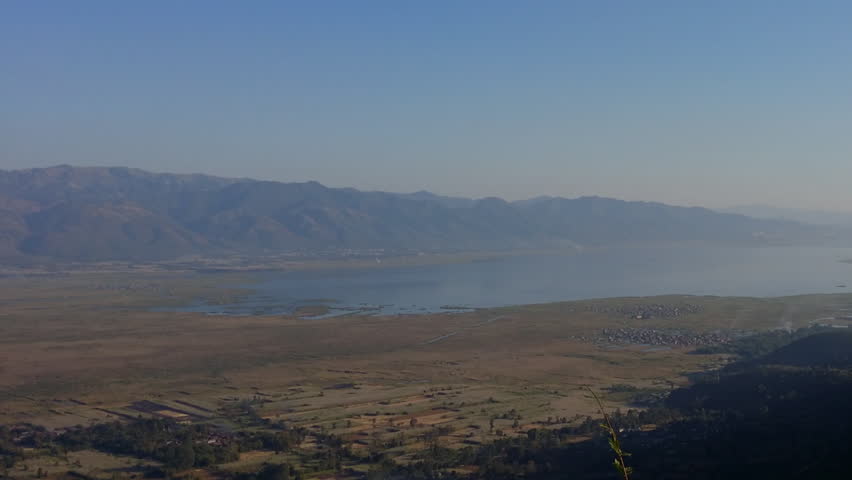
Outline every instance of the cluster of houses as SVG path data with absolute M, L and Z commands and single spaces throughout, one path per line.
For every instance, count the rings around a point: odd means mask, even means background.
M 646 328 L 620 328 L 608 329 L 601 329 L 599 334 L 585 340 L 600 344 L 671 346 L 704 346 L 729 342 L 737 337 L 737 332 L 725 331 L 703 332 L 693 332 L 685 330 Z
M 617 305 L 593 304 L 587 307 L 588 311 L 622 316 L 635 319 L 668 318 L 675 318 L 685 315 L 698 313 L 702 311 L 702 307 L 698 305 L 686 303 L 681 303 L 672 305 L 656 303 L 652 304 Z

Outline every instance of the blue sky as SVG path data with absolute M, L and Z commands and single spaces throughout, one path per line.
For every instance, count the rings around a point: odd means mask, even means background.
M 6 0 L 0 4 L 0 168 L 23 168 L 58 164 L 131 166 L 157 171 L 194 172 L 290 181 L 317 180 L 327 185 L 398 191 L 431 190 L 443 194 L 521 198 L 542 195 L 600 195 L 692 205 L 722 206 L 753 203 L 852 211 L 852 3 L 821 1 L 421 1 L 143 1 L 139 2 Z

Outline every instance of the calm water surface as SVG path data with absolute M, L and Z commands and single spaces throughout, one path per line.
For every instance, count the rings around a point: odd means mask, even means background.
M 739 296 L 777 296 L 813 293 L 833 293 L 850 291 L 840 285 L 852 285 L 852 265 L 840 261 L 852 258 L 852 249 L 776 247 L 766 248 L 713 248 L 679 247 L 675 248 L 635 248 L 599 249 L 554 255 L 533 255 L 508 257 L 474 263 L 409 267 L 285 272 L 266 274 L 259 283 L 250 286 L 254 293 L 238 304 L 228 305 L 195 304 L 182 310 L 235 315 L 288 313 L 301 306 L 323 304 L 334 308 L 333 312 L 340 314 L 362 309 L 384 314 L 446 311 L 461 307 L 490 307 L 594 298 L 672 294 Z

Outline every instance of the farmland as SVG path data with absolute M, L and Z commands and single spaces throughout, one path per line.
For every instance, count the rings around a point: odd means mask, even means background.
M 843 294 L 764 299 L 678 296 L 594 300 L 477 310 L 471 312 L 392 316 L 354 315 L 316 319 L 280 315 L 235 317 L 154 311 L 153 307 L 182 304 L 200 298 L 230 302 L 245 292 L 219 286 L 250 283 L 248 274 L 114 273 L 0 279 L 0 425 L 32 424 L 57 433 L 79 425 L 150 418 L 208 426 L 227 435 L 279 425 L 303 429 L 307 436 L 300 447 L 285 454 L 263 449 L 240 452 L 239 459 L 195 473 L 202 476 L 224 471 L 252 471 L 275 459 L 307 465 L 321 438 L 331 434 L 366 459 L 377 448 L 403 464 L 437 438 L 443 447 L 458 448 L 521 434 L 530 429 L 574 426 L 598 410 L 583 389 L 587 385 L 603 393 L 608 408 L 638 408 L 642 398 L 658 396 L 687 383 L 687 375 L 725 365 L 728 354 L 694 355 L 695 347 L 771 329 L 803 327 L 825 319 L 845 326 L 840 314 L 852 305 L 852 296 Z M 80 463 L 89 476 L 133 475 L 123 459 L 95 452 L 68 459 L 34 455 L 9 474 L 17 478 L 35 478 L 40 468 L 49 474 Z M 346 466 L 355 472 L 364 467 L 351 459 Z M 324 467 L 315 464 L 312 471 L 321 476 Z

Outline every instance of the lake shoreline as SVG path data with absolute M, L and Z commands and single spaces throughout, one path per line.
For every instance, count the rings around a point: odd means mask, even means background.
M 399 262 L 324 263 L 321 268 L 292 269 L 244 272 L 240 284 L 223 286 L 244 292 L 239 301 L 210 303 L 202 300 L 180 307 L 174 311 L 240 315 L 292 315 L 300 309 L 322 309 L 321 315 L 345 315 L 431 314 L 520 305 L 591 299 L 667 295 L 772 297 L 807 294 L 839 293 L 852 282 L 852 270 L 840 258 L 852 255 L 852 249 L 807 249 L 795 247 L 735 248 L 679 248 L 606 248 L 527 252 L 502 255 L 488 254 L 442 257 L 440 262 L 434 257 L 413 262 L 410 258 Z

